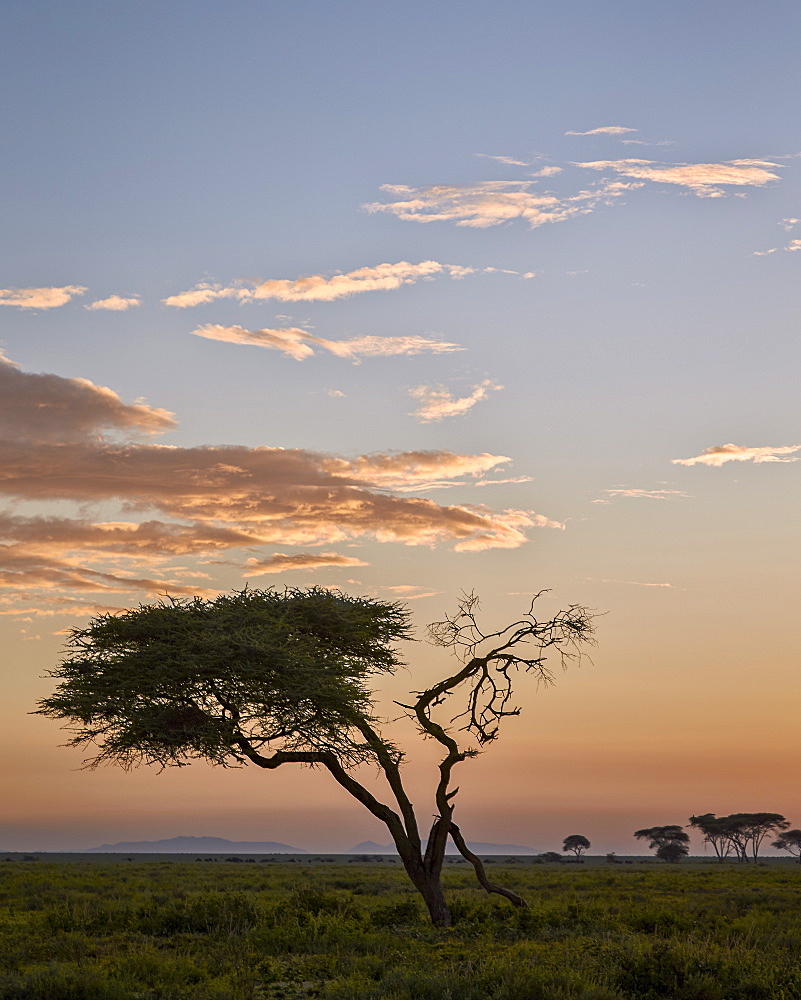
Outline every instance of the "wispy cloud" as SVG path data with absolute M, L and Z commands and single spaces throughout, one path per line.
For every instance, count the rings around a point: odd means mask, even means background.
M 58 307 L 66 304 L 74 297 L 82 295 L 87 291 L 87 287 L 70 285 L 58 287 L 18 288 L 0 289 L 0 305 L 8 305 L 23 309 L 49 309 Z
M 272 279 L 264 281 L 241 280 L 233 288 L 205 282 L 192 289 L 163 299 L 165 305 L 177 308 L 193 307 L 219 299 L 230 298 L 243 302 L 272 300 L 285 301 L 330 301 L 369 291 L 392 290 L 408 284 L 442 275 L 457 279 L 473 273 L 473 269 L 459 265 L 449 265 L 430 260 L 414 264 L 404 261 L 360 268 L 344 274 L 336 274 L 328 277 L 318 274 L 295 279 Z
M 517 160 L 507 156 L 486 154 L 482 153 L 476 153 L 475 156 L 492 160 L 505 165 L 518 166 L 529 166 L 529 162 Z
M 561 198 L 549 193 L 538 193 L 530 190 L 536 181 L 487 181 L 465 186 L 441 185 L 429 187 L 415 188 L 399 185 L 382 185 L 381 190 L 400 199 L 395 201 L 371 203 L 363 207 L 369 212 L 387 212 L 402 220 L 423 223 L 446 221 L 464 227 L 487 228 L 519 219 L 525 220 L 531 228 L 589 213 L 600 203 L 608 203 L 622 194 L 627 186 L 621 182 L 599 184 L 594 189 L 581 191 L 572 196 Z
M 168 411 L 143 404 L 127 404 L 112 390 L 82 378 L 66 378 L 53 374 L 38 374 L 21 371 L 14 363 L 0 353 L 0 435 L 14 436 L 29 441 L 67 441 L 84 439 L 89 435 L 99 435 L 104 432 L 137 432 L 151 434 L 170 430 L 176 426 L 174 415 Z
M 214 324 L 207 324 L 192 331 L 193 335 L 207 339 L 278 350 L 299 362 L 314 355 L 316 348 L 325 350 L 339 357 L 354 360 L 364 357 L 415 355 L 423 353 L 441 354 L 464 350 L 460 345 L 418 336 L 390 337 L 366 336 L 343 341 L 330 340 L 312 335 L 308 331 L 298 328 L 265 329 L 252 331 L 239 326 L 226 327 Z
M 410 395 L 421 401 L 421 406 L 411 414 L 421 422 L 431 422 L 465 414 L 480 401 L 486 398 L 490 392 L 499 390 L 504 387 L 487 379 L 472 388 L 467 396 L 459 397 L 453 395 L 446 387 L 422 385 L 409 390 Z
M 493 485 L 510 484 L 518 484 L 532 482 L 534 477 L 528 476 L 519 476 L 521 477 L 516 477 L 496 479 L 483 479 L 478 481 L 473 484 L 477 487 L 481 487 Z
M 796 225 L 801 224 L 801 219 L 793 217 L 789 217 L 781 220 L 781 224 L 786 231 L 792 230 Z
M 675 140 L 653 140 L 631 139 L 623 139 L 619 141 L 623 144 L 630 144 L 653 147 L 677 145 Z
M 126 311 L 131 308 L 141 305 L 141 300 L 139 296 L 124 297 L 117 295 L 113 295 L 106 298 L 94 301 L 83 308 L 90 310 Z
M 771 446 L 751 447 L 741 446 L 730 443 L 724 445 L 707 448 L 702 454 L 686 459 L 672 459 L 673 464 L 689 466 L 700 464 L 717 467 L 731 461 L 750 461 L 757 464 L 769 462 L 792 462 L 800 460 L 801 456 L 789 457 L 801 450 L 801 445 L 791 446 Z
M 568 131 L 564 133 L 565 135 L 576 136 L 592 136 L 599 135 L 616 136 L 639 131 L 633 128 L 620 126 L 602 126 L 584 132 L 578 131 Z
M 346 567 L 365 566 L 369 564 L 357 558 L 329 552 L 316 554 L 306 553 L 300 553 L 292 555 L 276 553 L 265 559 L 252 558 L 246 561 L 246 570 L 242 576 L 252 577 L 298 570 L 310 571 L 330 567 Z
M 780 164 L 764 160 L 744 159 L 715 163 L 677 163 L 672 164 L 640 159 L 629 159 L 579 162 L 575 166 L 598 171 L 611 170 L 618 174 L 632 179 L 677 185 L 687 188 L 700 197 L 723 197 L 728 187 L 763 187 L 772 181 L 779 180 L 779 175 L 773 172 L 771 168 L 779 168 Z
M 446 452 L 430 453 L 426 462 L 420 453 L 360 457 L 352 460 L 295 449 L 228 447 L 183 448 L 136 445 L 111 447 L 93 443 L 28 446 L 0 440 L 0 493 L 17 499 L 66 500 L 82 503 L 116 500 L 139 510 L 154 509 L 185 522 L 233 527 L 247 533 L 255 544 L 322 545 L 368 537 L 384 542 L 429 546 L 450 541 L 457 550 L 517 547 L 526 541 L 525 528 L 543 524 L 538 515 L 522 511 L 495 511 L 482 506 L 440 505 L 421 497 L 389 494 L 419 492 L 429 480 L 455 481 L 461 474 L 484 471 L 506 460 L 503 456 L 465 456 Z
M 687 498 L 691 495 L 681 490 L 668 489 L 656 490 L 649 490 L 637 488 L 627 488 L 622 487 L 604 490 L 604 496 L 593 501 L 593 503 L 608 504 L 614 499 L 623 497 L 628 498 L 643 499 L 657 499 L 662 500 L 676 497 Z
M 192 551 L 192 547 L 225 546 L 220 535 L 216 544 L 207 537 L 203 546 L 197 530 L 183 526 L 154 523 L 142 526 L 130 523 L 96 524 L 80 519 L 12 516 L 8 513 L 0 513 L 0 580 L 6 599 L 13 590 L 25 601 L 30 601 L 32 590 L 89 593 L 143 591 L 162 594 L 166 590 L 181 594 L 209 592 L 186 584 L 174 575 L 157 577 L 136 575 L 98 566 L 110 558 L 126 557 L 129 562 L 155 563 L 178 551 Z M 56 608 L 46 607 L 43 613 L 56 613 L 60 605 L 55 596 L 49 600 Z M 206 536 L 215 534 L 213 529 Z
M 416 585 L 396 585 L 392 586 L 385 586 L 380 589 L 392 593 L 406 601 L 420 599 L 439 595 L 443 591 L 434 590 Z
M 752 255 L 757 256 L 766 256 L 776 253 L 781 249 L 787 252 L 796 252 L 801 250 L 801 239 L 798 238 L 790 240 L 784 247 L 775 247 L 764 250 L 753 251 Z M 789 232 L 799 220 L 788 219 L 783 221 L 790 224 L 783 226 Z
M 606 578 L 602 578 L 598 582 L 609 584 L 616 584 L 630 586 L 639 586 L 653 588 L 672 588 L 672 584 L 668 583 L 660 583 L 633 581 L 626 581 Z

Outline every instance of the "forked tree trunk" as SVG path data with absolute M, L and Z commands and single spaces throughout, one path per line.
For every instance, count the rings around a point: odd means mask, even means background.
M 439 927 L 450 927 L 452 923 L 451 913 L 447 905 L 442 887 L 438 876 L 430 876 L 424 884 L 418 888 L 427 906 L 432 924 Z
M 426 904 L 432 924 L 441 927 L 450 927 L 452 923 L 451 915 L 447 904 L 442 886 L 439 872 L 435 873 L 427 872 L 422 856 L 416 857 L 407 857 L 401 856 L 407 873 Z

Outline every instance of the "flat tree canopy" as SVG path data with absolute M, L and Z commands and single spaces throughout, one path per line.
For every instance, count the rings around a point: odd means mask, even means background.
M 316 588 L 305 590 L 247 590 L 209 600 L 173 598 L 119 614 L 105 614 L 93 619 L 87 628 L 73 630 L 67 644 L 70 654 L 52 674 L 61 681 L 55 694 L 41 703 L 43 713 L 79 723 L 72 745 L 95 744 L 100 750 L 90 763 L 113 762 L 127 768 L 140 764 L 181 765 L 199 757 L 227 767 L 247 760 L 246 749 L 278 744 L 285 751 L 332 750 L 344 761 L 357 762 L 371 755 L 357 726 L 371 715 L 370 676 L 393 671 L 400 663 L 391 643 L 409 636 L 408 613 L 400 604 L 363 599 Z
M 553 652 L 563 666 L 579 657 L 581 645 L 592 640 L 592 617 L 583 607 L 571 606 L 542 622 L 533 616 L 534 598 L 527 614 L 498 632 L 482 632 L 476 616 L 477 598 L 465 596 L 456 615 L 428 627 L 432 641 L 457 653 L 461 667 L 423 691 L 413 692 L 403 708 L 423 736 L 436 740 L 443 750 L 434 797 L 436 815 L 425 845 L 402 778 L 403 751 L 382 734 L 371 691 L 377 675 L 392 673 L 401 663 L 393 644 L 411 637 L 408 610 L 401 604 L 351 596 L 317 587 L 307 589 L 245 590 L 211 600 L 170 598 L 123 613 L 101 615 L 69 635 L 67 656 L 51 675 L 60 681 L 53 695 L 40 703 L 39 713 L 67 721 L 74 734 L 70 745 L 92 745 L 97 751 L 88 764 L 184 766 L 196 759 L 227 767 L 249 763 L 268 770 L 292 763 L 324 767 L 341 786 L 387 826 L 411 880 L 424 897 L 434 923 L 449 925 L 450 917 L 439 880 L 448 837 L 473 865 L 481 886 L 523 906 L 521 897 L 488 881 L 480 860 L 470 852 L 453 818 L 455 790 L 449 789 L 453 767 L 478 752 L 476 746 L 461 746 L 450 727 L 456 722 L 481 746 L 496 740 L 502 718 L 520 713 L 511 701 L 515 670 L 533 671 L 543 682 L 552 679 L 545 657 Z M 359 764 L 370 762 L 384 774 L 393 807 L 379 800 L 354 774 Z M 435 709 L 461 693 L 462 700 L 450 721 L 435 719 Z
M 563 842 L 563 852 L 573 852 L 578 858 L 585 851 L 591 847 L 591 843 L 588 838 L 582 835 L 568 835 Z

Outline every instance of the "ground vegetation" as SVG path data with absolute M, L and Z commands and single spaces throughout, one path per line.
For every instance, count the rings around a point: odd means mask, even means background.
M 399 864 L 232 864 L 199 862 L 0 863 L 0 997 L 9 1000 L 465 1000 L 801 1000 L 801 914 L 797 904 L 801 871 L 795 863 L 660 865 L 650 860 L 628 865 L 497 865 L 500 878 L 512 878 L 532 898 L 529 909 L 511 908 L 495 897 L 476 895 L 468 867 L 450 866 L 444 876 L 454 919 L 452 928 L 432 927 L 421 900 Z

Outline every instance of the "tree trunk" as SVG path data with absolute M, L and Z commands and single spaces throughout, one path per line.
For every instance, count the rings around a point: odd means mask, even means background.
M 439 872 L 434 873 L 427 871 L 422 857 L 406 857 L 401 857 L 407 873 L 416 888 L 423 898 L 427 907 L 432 924 L 441 927 L 450 927 L 452 923 L 451 915 L 445 899 Z
M 429 876 L 423 884 L 418 886 L 428 909 L 432 925 L 440 927 L 450 927 L 452 923 L 450 911 L 447 905 L 442 887 L 438 876 Z

